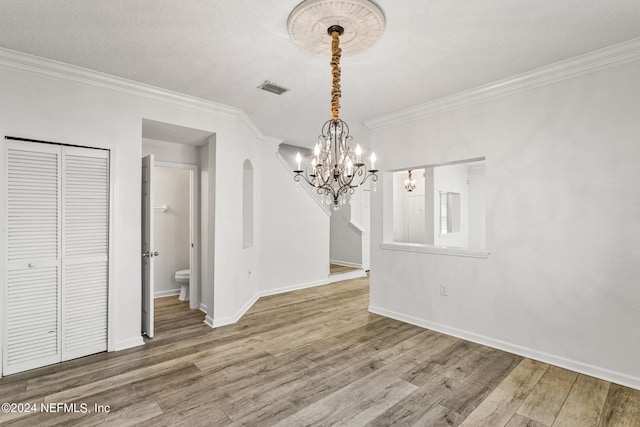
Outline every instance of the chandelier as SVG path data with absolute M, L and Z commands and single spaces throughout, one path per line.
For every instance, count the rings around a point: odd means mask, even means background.
M 354 150 L 351 145 L 352 140 L 347 123 L 339 118 L 341 93 L 340 78 L 341 74 L 340 61 L 342 51 L 340 47 L 340 36 L 344 33 L 344 28 L 338 25 L 332 25 L 326 30 L 331 37 L 331 67 L 332 71 L 331 108 L 331 118 L 323 125 L 311 158 L 306 160 L 303 168 L 301 154 L 297 153 L 296 158 L 297 168 L 294 172 L 294 180 L 299 183 L 302 179 L 315 188 L 328 205 L 333 203 L 334 210 L 338 210 L 339 206 L 347 203 L 355 192 L 355 189 L 365 183 L 369 178 L 375 183 L 378 178 L 375 166 L 376 158 L 375 153 L 371 152 L 369 169 L 363 161 L 361 147 L 357 144 Z
M 416 180 L 412 178 L 412 171 L 408 169 L 408 178 L 409 179 L 405 180 L 404 187 L 407 192 L 412 192 L 415 190 L 416 186 Z

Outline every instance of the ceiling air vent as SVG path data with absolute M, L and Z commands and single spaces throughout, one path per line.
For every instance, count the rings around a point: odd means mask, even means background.
M 258 86 L 258 88 L 275 94 L 280 95 L 289 90 L 269 81 L 264 81 L 261 85 Z

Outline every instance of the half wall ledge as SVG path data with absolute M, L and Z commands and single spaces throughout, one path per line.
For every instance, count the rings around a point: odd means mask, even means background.
M 390 250 L 412 252 L 427 253 L 443 255 L 478 258 L 486 259 L 490 255 L 490 251 L 483 249 L 460 248 L 409 243 L 381 243 L 380 246 L 383 250 Z

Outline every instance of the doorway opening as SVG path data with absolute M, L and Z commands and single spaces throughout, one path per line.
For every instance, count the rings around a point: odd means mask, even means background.
M 192 299 L 197 302 L 197 294 L 196 289 L 191 290 L 192 284 L 198 283 L 198 276 L 197 261 L 195 251 L 197 216 L 197 200 L 198 196 L 197 185 L 198 166 L 194 165 L 155 161 L 153 190 L 155 202 L 154 207 L 155 218 L 154 225 L 155 249 L 164 255 L 161 259 L 157 259 L 154 267 L 155 285 L 154 298 L 178 295 L 180 301 L 188 302 Z M 196 304 L 193 308 L 198 308 Z
M 341 206 L 339 210 L 335 211 L 329 206 L 324 203 L 324 199 L 317 200 L 320 209 L 324 210 L 329 216 L 329 245 L 328 274 L 329 282 L 344 280 L 365 276 L 370 268 L 370 188 L 368 183 L 358 188 L 351 197 L 348 204 Z M 278 152 L 281 157 L 289 166 L 289 171 L 298 168 L 295 162 L 296 154 L 300 153 L 305 159 L 313 154 L 312 149 L 281 143 Z M 318 193 L 311 187 L 300 186 L 313 197 L 317 199 Z
M 142 249 L 142 289 L 141 326 L 142 334 L 152 339 L 155 333 L 155 324 L 162 321 L 162 316 L 156 316 L 156 311 L 166 307 L 168 299 L 173 300 L 187 311 L 199 309 L 206 313 L 207 307 L 202 302 L 205 298 L 203 286 L 204 281 L 201 257 L 207 254 L 200 244 L 208 244 L 201 234 L 208 229 L 209 213 L 201 208 L 207 204 L 207 180 L 200 175 L 207 175 L 208 163 L 201 164 L 208 151 L 209 139 L 213 135 L 209 132 L 143 119 L 142 146 Z M 156 310 L 155 299 L 160 305 Z M 189 315 L 192 319 L 199 316 Z

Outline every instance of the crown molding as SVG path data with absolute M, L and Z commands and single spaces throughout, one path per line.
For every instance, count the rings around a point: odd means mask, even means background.
M 200 98 L 96 71 L 77 66 L 8 49 L 0 48 L 0 68 L 15 70 L 25 73 L 86 86 L 104 88 L 166 104 L 174 107 L 187 108 L 201 112 L 212 113 L 216 115 L 239 120 L 257 141 L 272 144 L 279 144 L 283 139 L 270 137 L 263 134 L 243 110 Z
M 275 151 L 277 148 L 285 139 L 281 138 L 273 137 L 264 135 L 246 113 L 242 110 L 238 108 L 238 119 L 241 125 L 250 133 L 251 133 L 254 139 L 257 143 L 271 147 L 275 147 Z
M 364 121 L 365 126 L 370 130 L 378 130 L 448 111 L 468 106 L 503 96 L 517 93 L 538 87 L 558 82 L 638 60 L 640 56 L 640 38 L 637 38 L 562 61 L 492 83 L 405 109 L 389 114 Z

